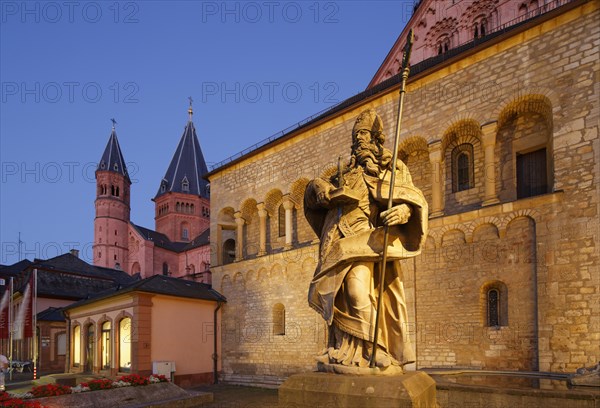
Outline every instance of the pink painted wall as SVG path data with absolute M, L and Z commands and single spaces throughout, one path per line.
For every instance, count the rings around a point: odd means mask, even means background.
M 140 273 L 142 278 L 145 278 L 154 275 L 154 252 L 155 246 L 153 242 L 145 239 L 138 232 L 130 223 L 129 228 L 129 267 L 126 271 L 131 274 Z
M 179 272 L 179 260 L 180 254 L 166 250 L 166 249 L 158 247 L 154 247 L 154 254 L 153 271 L 152 275 L 163 274 L 163 263 L 167 263 L 170 276 L 178 276 Z
M 37 297 L 37 312 L 39 313 L 51 307 L 57 308 L 69 305 L 75 301 L 69 300 L 49 298 Z
M 172 276 L 176 277 L 184 277 L 205 283 L 210 283 L 210 275 L 208 272 L 210 265 L 210 245 L 204 245 L 206 246 L 197 247 L 188 251 L 185 253 L 180 254 L 179 259 L 178 272 Z M 190 268 L 189 273 L 186 269 L 187 264 Z M 189 274 L 200 274 L 202 275 L 190 276 Z
M 151 361 L 176 361 L 176 375 L 180 375 L 204 373 L 209 373 L 213 371 L 213 362 L 212 358 L 214 341 L 213 328 L 213 319 L 216 303 L 207 301 L 177 298 L 158 295 L 153 298 L 151 334 L 152 344 Z M 221 355 L 220 328 L 221 317 L 219 310 L 217 341 L 217 354 Z M 221 369 L 220 358 L 218 364 L 218 369 Z
M 75 301 L 71 300 L 58 299 L 39 297 L 38 295 L 36 306 L 37 314 L 45 310 L 50 307 L 58 308 L 72 304 Z M 24 297 L 20 296 L 14 298 L 13 304 L 15 309 L 15 315 L 17 311 L 21 306 Z
M 129 253 L 128 258 L 129 264 L 126 271 L 131 274 L 140 273 L 142 278 L 164 273 L 163 272 L 162 266 L 165 261 L 169 266 L 170 276 L 177 277 L 184 277 L 210 284 L 210 274 L 208 271 L 210 260 L 210 245 L 206 245 L 194 248 L 188 251 L 180 253 L 176 253 L 157 246 L 151 241 L 144 239 L 133 226 L 129 225 Z M 195 276 L 187 276 L 186 265 L 194 266 L 189 273 L 206 273 Z

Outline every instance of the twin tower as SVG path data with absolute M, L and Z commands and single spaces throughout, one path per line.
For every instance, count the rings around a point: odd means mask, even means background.
M 97 190 L 96 189 L 93 256 L 94 265 L 124 270 L 132 275 L 138 273 L 145 277 L 160 273 L 171 275 L 185 276 L 201 267 L 180 259 L 193 254 L 198 245 L 208 240 L 209 218 L 209 199 L 208 182 L 202 177 L 208 172 L 192 119 L 193 112 L 190 104 L 188 121 L 173 157 L 153 199 L 155 203 L 155 229 L 153 230 L 133 224 L 130 218 L 130 203 L 131 183 L 126 164 L 117 137 L 114 124 L 108 142 L 95 173 Z

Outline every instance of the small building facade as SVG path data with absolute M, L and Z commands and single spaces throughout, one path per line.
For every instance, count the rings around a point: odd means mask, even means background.
M 13 279 L 12 319 L 8 319 L 9 306 L 8 298 L 2 305 L 2 328 L 1 353 L 19 362 L 30 362 L 34 357 L 34 332 L 37 337 L 37 372 L 49 373 L 54 372 L 64 372 L 67 341 L 66 321 L 62 312 L 62 308 L 80 300 L 85 299 L 105 290 L 113 290 L 121 285 L 125 285 L 139 280 L 120 270 L 93 266 L 79 258 L 77 250 L 45 260 L 39 258 L 32 261 L 24 260 L 3 269 L 13 273 L 6 273 L 3 295 L 9 290 L 10 279 Z M 36 330 L 33 330 L 33 314 L 36 314 Z M 12 330 L 12 350 L 10 346 L 10 330 Z
M 205 383 L 212 383 L 221 367 L 219 362 L 212 357 L 220 355 L 220 308 L 226 299 L 206 284 L 160 275 L 154 275 L 117 290 L 100 293 L 92 298 L 78 302 L 64 308 L 64 312 L 67 317 L 68 342 L 66 364 L 67 371 L 74 373 L 95 373 L 111 376 L 133 373 L 145 376 L 157 371 L 162 364 L 172 368 L 174 382 L 183 387 Z

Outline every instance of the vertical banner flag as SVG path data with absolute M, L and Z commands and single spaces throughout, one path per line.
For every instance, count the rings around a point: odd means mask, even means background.
M 36 289 L 36 272 L 37 271 L 33 270 L 30 276 L 29 283 L 29 296 L 25 304 L 27 305 L 27 309 L 25 313 L 25 318 L 24 337 L 29 338 L 33 337 L 34 329 L 34 320 L 35 307 L 34 305 Z
M 16 313 L 14 339 L 17 340 L 32 336 L 32 300 L 33 272 L 31 275 L 23 293 L 23 297 Z
M 9 314 L 10 290 L 8 286 L 4 286 L 4 292 L 0 301 L 0 339 L 8 339 L 9 337 L 10 327 Z

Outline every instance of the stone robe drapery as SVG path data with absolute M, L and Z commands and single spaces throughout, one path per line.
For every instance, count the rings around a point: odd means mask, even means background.
M 344 295 L 344 280 L 347 274 L 357 262 L 375 262 L 375 267 L 369 293 L 374 311 L 377 302 L 379 283 L 378 278 L 383 248 L 383 228 L 378 214 L 386 209 L 390 190 L 390 171 L 383 172 L 379 177 L 368 176 L 360 166 L 344 175 L 344 186 L 354 192 L 359 202 L 324 208 L 317 203 L 316 195 L 330 182 L 322 179 L 313 180 L 308 184 L 305 194 L 305 216 L 321 240 L 319 262 L 310 285 L 308 299 L 309 305 L 321 314 L 329 326 L 361 340 L 373 343 L 374 321 L 366 321 L 352 311 Z M 414 361 L 415 357 L 405 326 L 408 318 L 399 260 L 418 255 L 427 235 L 427 203 L 421 191 L 414 187 L 408 170 L 403 162 L 398 162 L 393 198 L 394 205 L 407 204 L 413 211 L 408 223 L 389 227 L 388 256 L 384 285 L 378 346 L 403 365 Z

